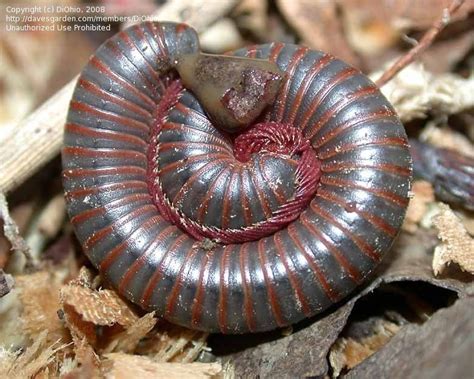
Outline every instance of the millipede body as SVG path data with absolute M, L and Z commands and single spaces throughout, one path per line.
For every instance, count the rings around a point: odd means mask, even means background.
M 346 296 L 372 272 L 391 245 L 400 228 L 408 202 L 411 176 L 411 163 L 406 134 L 392 107 L 371 81 L 355 69 L 328 54 L 295 45 L 276 43 L 248 47 L 224 56 L 202 55 L 195 30 L 184 24 L 148 22 L 133 26 L 109 39 L 92 56 L 80 76 L 70 104 L 62 153 L 64 186 L 70 219 L 84 251 L 103 276 L 126 298 L 176 324 L 211 332 L 234 333 L 258 332 L 285 326 L 316 314 Z

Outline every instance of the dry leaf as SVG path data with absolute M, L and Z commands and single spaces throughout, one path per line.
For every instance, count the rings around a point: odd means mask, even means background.
M 424 29 L 429 27 L 439 18 L 443 11 L 443 9 L 448 7 L 452 2 L 452 0 L 429 0 L 429 3 L 423 1 L 403 0 L 383 0 L 379 1 L 369 0 L 338 0 L 338 4 L 345 13 L 350 13 L 352 12 L 364 14 L 366 18 L 371 20 L 375 23 L 383 23 L 395 27 L 400 30 L 411 28 Z M 464 5 L 452 16 L 451 21 L 462 19 L 466 17 L 470 11 L 474 10 L 474 1 L 470 0 L 466 0 Z
M 353 65 L 358 66 L 359 60 L 352 50 L 345 38 L 342 29 L 341 21 L 338 16 L 336 2 L 328 1 L 300 0 L 278 0 L 277 4 L 281 12 L 285 17 L 288 22 L 297 32 L 302 39 L 304 45 L 333 54 L 335 56 Z
M 380 7 L 378 2 L 370 1 L 369 3 L 357 0 L 354 5 L 354 1 L 346 1 L 340 3 L 343 16 L 345 35 L 352 48 L 358 53 L 368 56 L 376 55 L 393 46 L 400 40 L 400 31 L 388 22 L 386 17 L 381 17 L 384 11 L 380 12 Z
M 440 204 L 441 211 L 433 220 L 434 225 L 438 231 L 438 236 L 442 242 L 435 249 L 433 259 L 433 270 L 436 276 L 441 274 L 449 263 L 453 262 L 459 265 L 462 270 L 474 274 L 474 239 L 469 235 L 461 222 L 447 205 Z
M 219 363 L 160 363 L 146 357 L 123 354 L 124 353 L 111 353 L 105 355 L 106 360 L 102 364 L 106 379 L 121 379 L 138 378 L 142 379 L 153 378 L 200 379 L 213 378 L 223 370 Z

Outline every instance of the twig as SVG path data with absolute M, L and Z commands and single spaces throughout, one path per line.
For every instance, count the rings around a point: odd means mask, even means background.
M 0 192 L 0 219 L 3 220 L 3 233 L 8 240 L 11 244 L 12 251 L 17 251 L 23 254 L 26 260 L 26 267 L 29 269 L 34 267 L 34 263 L 29 246 L 27 244 L 23 238 L 20 234 L 19 229 L 15 222 L 11 217 L 9 212 L 8 207 L 7 201 L 3 193 Z
M 377 86 L 381 87 L 389 81 L 399 72 L 412 62 L 425 50 L 431 45 L 433 41 L 440 32 L 450 21 L 451 17 L 460 7 L 464 2 L 464 0 L 453 0 L 448 8 L 444 8 L 441 16 L 422 37 L 418 44 L 405 54 L 398 59 L 393 65 L 386 70 L 380 78 L 375 81 Z

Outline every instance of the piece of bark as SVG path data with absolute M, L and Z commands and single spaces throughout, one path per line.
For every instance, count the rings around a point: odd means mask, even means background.
M 459 300 L 451 307 L 440 310 L 433 315 L 431 319 L 421 325 L 414 324 L 405 326 L 380 350 L 350 371 L 344 378 L 390 378 L 394 379 L 415 378 L 419 379 L 444 378 L 470 378 L 474 370 L 474 362 L 472 358 L 472 352 L 474 348 L 474 320 L 472 316 L 474 309 L 474 298 L 470 297 Z

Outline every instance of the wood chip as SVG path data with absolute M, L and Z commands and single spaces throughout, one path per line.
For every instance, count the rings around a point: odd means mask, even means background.
M 446 127 L 441 128 L 436 126 L 434 122 L 428 122 L 426 126 L 422 131 L 420 135 L 421 140 L 439 148 L 444 148 L 454 150 L 467 156 L 474 157 L 474 144 L 464 135 L 450 128 Z
M 360 339 L 340 337 L 331 348 L 329 355 L 329 359 L 333 372 L 333 377 L 337 378 L 343 370 L 351 369 L 380 349 L 383 346 L 395 335 L 400 328 L 398 324 L 385 320 L 379 320 L 379 321 L 373 334 Z
M 76 285 L 68 285 L 61 288 L 61 294 L 62 302 L 73 307 L 77 313 L 81 315 L 83 319 L 96 325 L 108 325 L 119 324 L 123 326 L 129 326 L 136 322 L 138 318 L 130 308 L 127 303 L 118 296 L 115 291 L 107 290 L 107 289 L 95 291 L 89 288 Z
M 119 352 L 130 353 L 134 351 L 141 339 L 145 337 L 153 328 L 156 324 L 157 320 L 154 316 L 154 312 L 151 312 L 142 317 L 136 322 L 124 331 L 111 338 L 112 339 L 104 350 L 104 353 Z
M 441 274 L 451 262 L 458 264 L 462 270 L 474 274 L 474 239 L 467 232 L 464 226 L 460 220 L 449 207 L 448 205 L 440 204 L 441 211 L 433 220 L 434 225 L 438 231 L 438 236 L 441 240 L 441 244 L 435 248 L 433 259 L 433 270 L 435 275 Z
M 112 353 L 104 355 L 106 359 L 102 364 L 106 379 L 119 379 L 139 378 L 141 379 L 154 378 L 199 379 L 213 378 L 223 370 L 219 363 L 162 363 L 154 361 L 150 358 L 119 353 Z
M 47 331 L 47 343 L 50 344 L 59 341 L 67 343 L 71 340 L 68 332 L 59 318 L 57 313 L 60 308 L 59 291 L 61 285 L 53 275 L 44 271 L 29 275 L 17 276 L 16 281 L 19 292 L 19 296 L 23 307 L 23 311 L 21 315 L 22 323 L 22 330 L 31 340 L 35 340 L 45 331 Z
M 412 233 L 414 233 L 418 227 L 418 225 L 423 218 L 426 213 L 428 209 L 428 204 L 435 202 L 434 194 L 434 190 L 430 182 L 419 180 L 412 183 L 412 190 L 413 196 L 410 200 L 405 219 L 402 228 L 405 231 Z
M 26 349 L 23 353 L 19 352 L 14 352 L 0 348 L 0 378 L 20 379 L 36 377 L 37 374 L 52 362 L 56 353 L 60 350 L 64 348 L 64 345 L 58 345 L 57 343 L 49 344 L 48 330 L 44 330 L 34 341 L 33 344 Z

